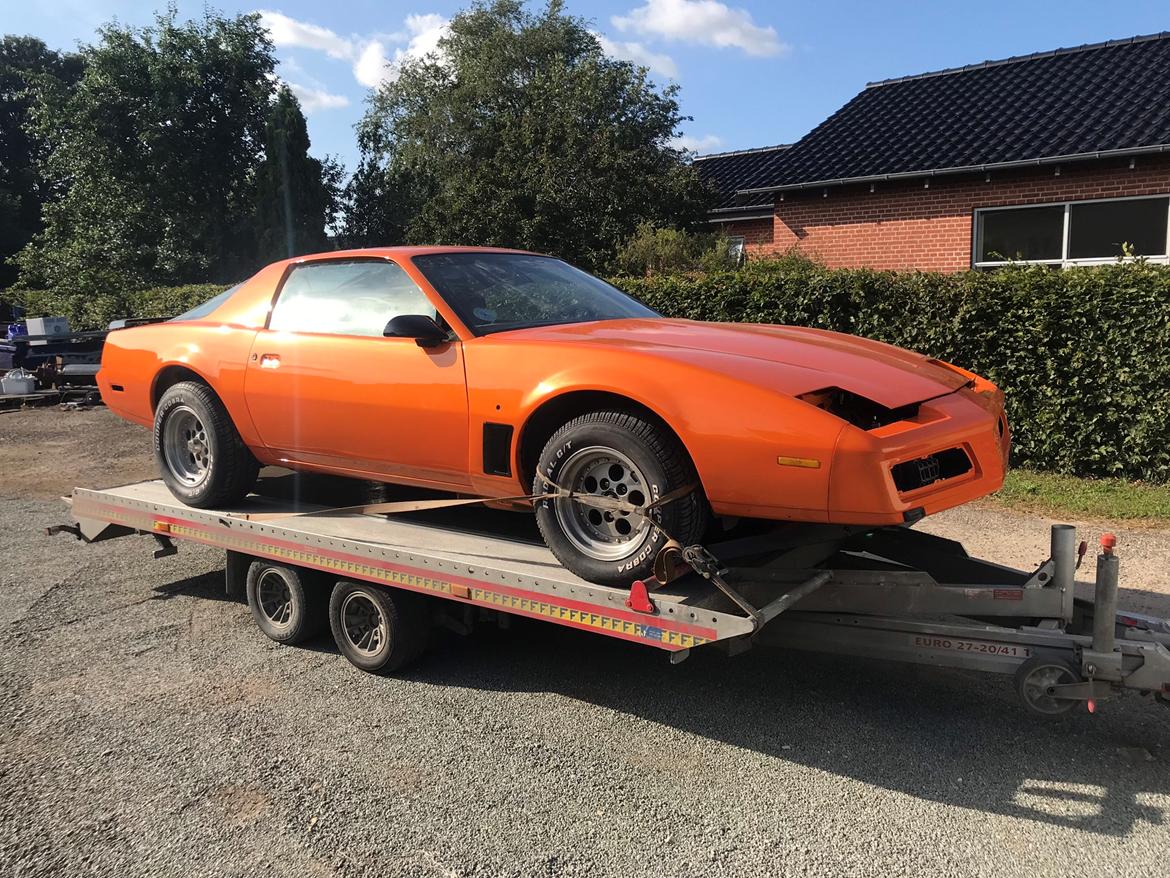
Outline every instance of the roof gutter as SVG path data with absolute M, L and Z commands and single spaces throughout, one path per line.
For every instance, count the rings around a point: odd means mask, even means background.
M 744 220 L 763 219 L 770 219 L 774 217 L 775 205 L 770 203 L 765 203 L 724 208 L 716 208 L 708 211 L 708 222 L 715 223 L 731 222 Z
M 1050 165 L 1066 162 L 1113 158 L 1170 152 L 1170 144 L 1158 144 L 1149 146 L 1046 157 L 1033 159 L 946 168 L 841 178 L 738 190 L 735 195 L 751 195 L 857 183 L 891 181 L 918 178 Z

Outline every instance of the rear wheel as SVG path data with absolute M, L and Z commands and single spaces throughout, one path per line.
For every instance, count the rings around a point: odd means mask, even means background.
M 391 674 L 418 658 L 427 646 L 430 634 L 430 618 L 425 599 L 413 593 L 349 581 L 340 581 L 334 587 L 329 604 L 329 620 L 334 639 L 339 649 L 353 665 L 365 671 L 377 674 Z
M 566 496 L 536 502 L 536 520 L 546 543 L 565 568 L 594 583 L 628 587 L 634 580 L 652 576 L 654 558 L 670 536 L 685 545 L 699 541 L 707 522 L 707 507 L 693 466 L 685 450 L 669 431 L 656 422 L 626 412 L 604 411 L 582 415 L 562 427 L 550 439 L 541 454 L 533 494 L 553 491 L 545 480 L 574 493 L 616 499 L 642 508 L 683 487 L 694 486 L 689 493 L 643 514 L 625 510 L 609 510 Z
M 207 385 L 194 381 L 184 381 L 169 387 L 162 396 L 156 410 L 154 426 L 154 452 L 163 480 L 176 498 L 195 508 L 209 508 L 234 504 L 243 499 L 254 485 L 260 467 L 242 440 L 222 402 Z

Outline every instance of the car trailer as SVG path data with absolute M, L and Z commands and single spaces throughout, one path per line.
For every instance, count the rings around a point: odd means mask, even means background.
M 1092 712 L 1098 702 L 1130 689 L 1170 705 L 1170 620 L 1117 611 L 1118 563 L 1111 536 L 1103 537 L 1093 600 L 1076 599 L 1073 580 L 1087 548 L 1067 524 L 1051 528 L 1051 557 L 1030 573 L 970 557 L 959 543 L 904 527 L 870 529 L 794 524 L 704 547 L 669 547 L 659 558 L 655 578 L 624 589 L 594 585 L 572 575 L 538 542 L 423 515 L 370 515 L 379 507 L 342 507 L 265 496 L 263 478 L 257 493 L 229 512 L 185 507 L 157 480 L 106 490 L 76 489 L 68 500 L 75 523 L 49 528 L 92 542 L 141 533 L 155 538 L 155 557 L 173 554 L 184 540 L 226 550 L 226 588 L 237 599 L 246 593 L 260 629 L 279 642 L 296 642 L 332 583 L 328 616 L 338 646 L 350 661 L 367 671 L 390 672 L 420 654 L 435 623 L 466 633 L 477 621 L 518 616 L 540 619 L 662 649 L 675 664 L 700 647 L 721 646 L 734 655 L 760 642 L 790 648 L 1010 674 L 1025 706 L 1037 715 L 1058 716 L 1083 703 Z M 524 518 L 503 511 L 487 513 L 499 521 Z M 315 591 L 304 584 L 314 577 L 323 581 Z

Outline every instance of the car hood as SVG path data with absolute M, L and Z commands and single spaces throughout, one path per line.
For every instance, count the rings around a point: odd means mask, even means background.
M 670 319 L 623 319 L 527 329 L 506 334 L 527 340 L 560 341 L 615 346 L 692 360 L 697 364 L 711 364 L 710 354 L 765 361 L 783 367 L 775 372 L 778 389 L 793 396 L 830 387 L 845 389 L 892 409 L 949 394 L 970 382 L 966 376 L 924 356 L 883 343 L 844 334 L 808 328 L 770 325 L 713 323 Z M 733 362 L 727 362 L 726 371 L 734 371 Z

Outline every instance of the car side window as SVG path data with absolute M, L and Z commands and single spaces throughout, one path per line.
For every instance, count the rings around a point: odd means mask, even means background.
M 394 317 L 409 314 L 420 314 L 436 317 L 437 311 L 419 288 L 400 266 L 391 261 L 367 260 L 311 262 L 294 267 L 284 282 L 269 321 L 269 330 L 381 337 L 387 323 Z

